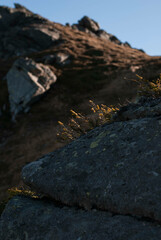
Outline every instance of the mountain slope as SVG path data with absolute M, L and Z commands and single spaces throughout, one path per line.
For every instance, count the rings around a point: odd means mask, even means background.
M 67 122 L 69 117 L 69 110 L 72 109 L 89 114 L 88 100 L 92 99 L 97 103 L 103 103 L 107 105 L 123 103 L 127 100 L 131 101 L 136 98 L 137 85 L 131 80 L 136 78 L 136 73 L 150 80 L 158 77 L 161 71 L 161 57 L 150 57 L 146 53 L 123 44 L 96 36 L 87 31 L 81 31 L 70 26 L 64 26 L 60 24 L 52 22 L 40 16 L 33 13 L 24 7 L 17 4 L 15 9 L 4 7 L 0 7 L 0 13 L 2 17 L 0 20 L 0 77 L 0 109 L 2 113 L 0 120 L 0 127 L 1 131 L 0 140 L 0 198 L 2 199 L 6 195 L 5 191 L 10 187 L 20 184 L 20 170 L 25 163 L 32 161 L 51 151 L 58 148 L 63 145 L 56 141 L 57 121 Z M 4 78 L 16 59 L 23 56 L 30 58 L 37 62 L 48 66 L 57 75 L 57 81 L 51 89 L 43 96 L 39 102 L 33 104 L 29 112 L 19 114 L 16 119 L 17 123 L 11 123 L 10 118 L 7 84 Z M 62 60 L 66 54 L 69 61 Z

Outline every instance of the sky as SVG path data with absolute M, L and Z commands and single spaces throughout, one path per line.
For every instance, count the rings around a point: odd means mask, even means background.
M 26 7 L 30 10 L 52 21 L 60 23 L 64 25 L 67 22 L 71 24 L 75 23 L 85 15 L 93 19 L 99 23 L 100 27 L 109 33 L 113 34 L 123 42 L 128 41 L 133 48 L 143 49 L 147 54 L 154 56 L 161 55 L 161 27 L 160 29 L 161 21 L 161 0 L 15 0 L 0 0 L 0 5 L 12 7 L 14 2 L 24 5 Z

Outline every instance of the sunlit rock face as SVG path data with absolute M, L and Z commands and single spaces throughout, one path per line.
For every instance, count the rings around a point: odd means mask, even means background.
M 23 111 L 28 111 L 30 104 L 39 99 L 40 96 L 46 92 L 50 88 L 51 84 L 55 83 L 57 78 L 55 74 L 51 71 L 49 67 L 42 64 L 39 64 L 28 58 L 19 58 L 19 59 L 15 61 L 13 65 L 7 74 L 6 77 L 8 88 L 10 104 L 10 108 L 13 118 L 20 112 Z

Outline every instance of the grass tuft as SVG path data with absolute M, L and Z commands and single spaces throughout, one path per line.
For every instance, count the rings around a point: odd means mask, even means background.
M 57 137 L 58 141 L 63 142 L 69 142 L 77 138 L 98 126 L 103 125 L 103 124 L 108 122 L 109 124 L 112 120 L 113 116 L 119 109 L 115 107 L 111 106 L 109 107 L 103 104 L 99 105 L 97 105 L 91 100 L 89 100 L 90 107 L 93 114 L 89 117 L 83 115 L 83 114 L 75 112 L 74 110 L 70 110 L 72 117 L 69 121 L 67 126 L 62 122 L 58 121 L 60 128 L 60 130 L 58 134 L 57 132 Z
M 18 195 L 29 196 L 33 198 L 39 198 L 37 194 L 34 192 L 30 190 L 22 189 L 20 189 L 16 187 L 14 188 L 12 188 L 7 190 L 9 197 L 10 198 L 11 198 Z
M 5 207 L 9 200 L 15 196 L 19 195 L 28 196 L 32 198 L 39 198 L 38 194 L 35 194 L 37 193 L 31 191 L 31 190 L 22 189 L 18 189 L 17 187 L 13 188 L 7 190 L 8 196 L 7 198 L 0 203 L 0 215 L 1 215 Z
M 136 75 L 138 78 L 138 80 L 134 80 L 139 84 L 138 92 L 138 96 L 152 97 L 155 98 L 161 97 L 161 73 L 159 77 L 159 78 L 155 80 L 149 81 L 151 80 L 147 80 L 142 77 L 138 75 Z

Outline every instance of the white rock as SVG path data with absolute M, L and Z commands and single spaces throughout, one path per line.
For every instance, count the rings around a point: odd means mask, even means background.
M 43 94 L 49 89 L 50 89 L 51 84 L 55 83 L 57 78 L 55 74 L 51 71 L 49 67 L 42 64 L 39 64 L 35 62 L 31 59 L 25 58 L 19 58 L 19 59 L 15 61 L 13 65 L 9 71 L 6 76 L 9 94 L 10 108 L 12 115 L 12 119 L 14 120 L 16 115 L 20 112 L 22 111 L 26 111 L 31 103 L 39 99 L 39 97 Z

